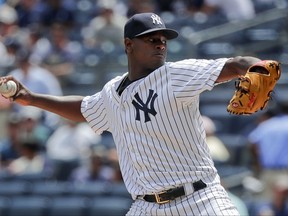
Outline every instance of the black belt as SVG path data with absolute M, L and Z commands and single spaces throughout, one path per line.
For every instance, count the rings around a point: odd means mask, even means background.
M 184 185 L 179 187 L 170 189 L 166 191 L 151 195 L 145 195 L 142 197 L 145 201 L 150 202 L 155 202 L 159 204 L 161 204 L 166 203 L 179 197 L 185 195 Z M 194 192 L 203 189 L 208 186 L 201 180 L 198 181 L 193 183 Z

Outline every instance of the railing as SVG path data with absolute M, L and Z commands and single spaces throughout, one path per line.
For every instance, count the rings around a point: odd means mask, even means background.
M 220 25 L 214 26 L 210 28 L 199 31 L 194 33 L 193 36 L 189 40 L 190 43 L 194 45 L 213 39 L 217 38 L 243 30 L 262 24 L 280 19 L 287 18 L 288 14 L 287 9 L 272 9 L 258 14 L 257 15 L 254 19 L 235 22 L 230 22 Z

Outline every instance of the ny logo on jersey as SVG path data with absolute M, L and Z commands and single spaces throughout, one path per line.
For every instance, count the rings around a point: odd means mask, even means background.
M 157 24 L 157 25 L 161 24 L 162 26 L 162 22 L 161 19 L 158 15 L 154 14 L 152 15 L 151 16 L 153 23 L 153 24 Z
M 140 98 L 138 93 L 137 92 L 134 96 L 136 100 L 133 100 L 132 103 L 136 109 L 136 120 L 140 121 L 140 111 L 141 109 L 144 113 L 145 119 L 145 123 L 149 121 L 151 121 L 149 114 L 152 114 L 154 117 L 157 113 L 154 108 L 154 103 L 157 96 L 158 96 L 156 92 L 155 94 L 154 91 L 150 89 L 149 90 L 149 94 L 146 102 L 144 103 L 141 98 Z

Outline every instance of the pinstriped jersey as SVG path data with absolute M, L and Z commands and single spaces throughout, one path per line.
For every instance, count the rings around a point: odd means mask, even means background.
M 210 155 L 199 108 L 199 97 L 201 92 L 212 89 L 225 63 L 229 59 L 223 58 L 214 60 L 203 60 L 189 59 L 176 62 L 168 62 L 145 77 L 135 81 L 125 88 L 120 97 L 116 90 L 127 74 L 117 77 L 108 82 L 101 91 L 91 96 L 87 96 L 82 100 L 81 111 L 89 124 L 96 133 L 101 134 L 104 130 L 112 133 L 118 153 L 120 166 L 125 184 L 134 199 L 138 195 L 148 194 L 165 190 L 174 186 L 203 179 L 210 182 L 219 181 L 217 173 Z

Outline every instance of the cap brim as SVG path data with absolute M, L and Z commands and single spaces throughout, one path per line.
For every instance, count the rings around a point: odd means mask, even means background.
M 169 40 L 173 39 L 178 37 L 178 32 L 172 29 L 166 28 L 153 28 L 155 29 L 150 29 L 139 34 L 135 35 L 135 37 L 141 36 L 147 34 L 154 32 L 159 31 L 163 32 L 166 38 Z

